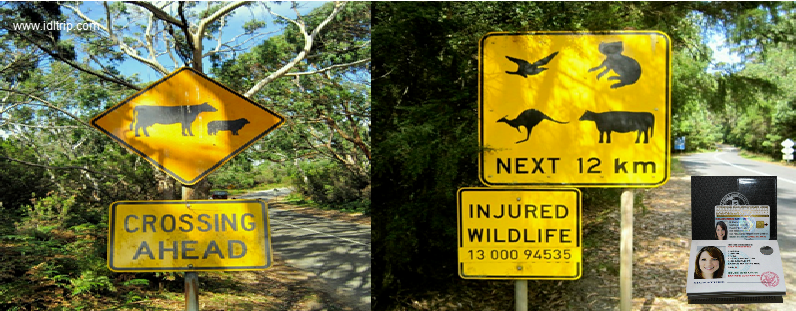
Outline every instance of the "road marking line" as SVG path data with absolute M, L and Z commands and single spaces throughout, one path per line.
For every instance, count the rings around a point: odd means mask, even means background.
M 722 152 L 715 155 L 714 154 L 714 159 L 731 166 L 739 169 L 748 171 L 765 176 L 776 176 L 777 178 L 789 183 L 796 184 L 796 181 L 791 180 L 774 175 L 772 175 L 764 173 L 738 166 L 735 165 L 724 160 L 718 158 L 718 156 L 724 154 L 724 152 Z
M 367 244 L 353 240 L 346 238 L 344 238 L 325 233 L 310 229 L 300 227 L 290 224 L 278 221 L 272 219 L 269 221 L 274 222 L 276 222 L 282 224 L 299 229 L 300 229 L 304 230 L 323 235 L 332 237 L 347 241 L 358 244 L 366 246 L 370 246 Z

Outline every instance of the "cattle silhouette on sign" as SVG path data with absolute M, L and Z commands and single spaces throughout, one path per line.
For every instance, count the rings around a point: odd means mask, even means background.
M 501 118 L 496 122 L 503 122 L 515 128 L 520 133 L 520 126 L 524 126 L 527 131 L 527 135 L 526 139 L 516 142 L 517 143 L 528 141 L 530 137 L 533 128 L 544 120 L 549 120 L 561 124 L 566 124 L 569 122 L 562 122 L 554 120 L 538 110 L 534 109 L 529 109 L 524 111 L 514 119 L 510 120 L 505 117 Z
M 198 105 L 168 106 L 138 106 L 133 109 L 133 121 L 130 125 L 130 130 L 135 130 L 135 136 L 140 138 L 139 129 L 143 129 L 144 135 L 150 137 L 147 128 L 155 124 L 160 124 L 164 125 L 180 123 L 182 128 L 182 136 L 194 136 L 191 129 L 192 124 L 200 113 L 205 112 L 216 112 L 217 109 L 205 102 L 205 103 Z
M 216 135 L 220 131 L 231 131 L 233 135 L 238 135 L 238 131 L 240 131 L 245 125 L 250 123 L 246 118 L 242 118 L 235 120 L 228 120 L 212 121 L 207 124 L 207 131 L 208 135 Z
M 613 89 L 633 84 L 641 77 L 641 65 L 634 59 L 622 54 L 624 47 L 622 41 L 607 43 L 603 42 L 599 44 L 599 52 L 607 57 L 598 67 L 590 68 L 587 72 L 592 72 L 598 70 L 605 69 L 596 76 L 598 80 L 604 75 L 612 70 L 618 75 L 609 77 L 607 80 L 619 80 L 620 82 L 609 86 Z
M 644 144 L 649 143 L 649 136 L 653 136 L 654 132 L 654 114 L 647 112 L 637 112 L 613 111 L 598 113 L 586 110 L 579 120 L 582 121 L 594 121 L 600 134 L 599 143 L 604 143 L 603 136 L 607 136 L 607 143 L 611 143 L 610 132 L 628 133 L 631 132 L 637 132 L 636 144 L 640 143 L 640 138 L 642 131 L 644 134 Z

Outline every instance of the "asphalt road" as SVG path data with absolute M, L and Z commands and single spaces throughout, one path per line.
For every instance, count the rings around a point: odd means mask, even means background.
M 680 159 L 688 174 L 694 176 L 777 176 L 777 238 L 782 256 L 782 261 L 785 277 L 787 294 L 784 298 L 784 304 L 759 304 L 760 309 L 769 310 L 796 310 L 796 297 L 793 297 L 793 291 L 796 287 L 796 168 L 750 160 L 738 156 L 736 148 L 723 148 L 718 152 L 697 154 L 681 157 Z
M 341 299 L 350 303 L 359 310 L 366 311 L 371 310 L 371 230 L 370 226 L 338 221 L 269 207 L 272 251 L 282 257 L 289 265 L 314 274 L 313 283 Z M 289 193 L 288 189 L 282 188 L 236 196 L 239 199 L 259 198 L 268 201 Z

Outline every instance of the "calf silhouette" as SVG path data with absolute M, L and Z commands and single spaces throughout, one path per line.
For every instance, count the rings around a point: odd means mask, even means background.
M 220 131 L 224 131 L 228 130 L 232 132 L 233 135 L 238 135 L 238 131 L 242 129 L 245 125 L 250 123 L 246 118 L 242 118 L 235 120 L 230 120 L 212 121 L 207 124 L 207 130 L 209 135 L 216 135 Z
M 640 142 L 640 138 L 642 131 L 644 134 L 644 144 L 649 143 L 648 131 L 650 135 L 649 136 L 653 136 L 654 132 L 654 114 L 647 112 L 636 112 L 616 111 L 597 113 L 588 110 L 578 119 L 581 121 L 594 121 L 600 134 L 599 143 L 603 143 L 603 137 L 604 133 L 607 137 L 606 143 L 611 143 L 610 132 L 627 133 L 637 131 L 636 145 Z
M 133 109 L 133 121 L 130 125 L 130 130 L 135 129 L 135 136 L 140 138 L 139 129 L 142 129 L 146 137 L 150 136 L 146 128 L 156 124 L 173 124 L 180 123 L 182 127 L 182 136 L 194 136 L 191 129 L 191 125 L 196 119 L 199 113 L 206 112 L 215 112 L 218 110 L 207 103 L 197 105 L 169 106 L 138 106 Z
M 524 111 L 513 120 L 509 120 L 505 117 L 501 118 L 496 122 L 504 122 L 518 130 L 520 133 L 520 126 L 524 126 L 527 130 L 527 135 L 526 139 L 517 142 L 515 143 L 520 143 L 529 140 L 533 127 L 534 127 L 544 120 L 549 120 L 561 124 L 566 124 L 569 122 L 562 122 L 554 120 L 543 113 L 535 109 L 529 109 Z

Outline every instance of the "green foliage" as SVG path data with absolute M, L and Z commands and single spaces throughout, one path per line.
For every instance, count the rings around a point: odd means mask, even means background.
M 329 205 L 348 204 L 363 205 L 370 182 L 370 90 L 363 80 L 368 80 L 366 63 L 340 70 L 331 70 L 322 75 L 303 75 L 288 79 L 275 80 L 252 98 L 286 117 L 285 123 L 279 130 L 269 134 L 269 139 L 255 144 L 253 148 L 258 151 L 247 154 L 249 161 L 263 161 L 295 164 L 307 160 L 317 163 L 310 164 L 309 173 L 299 169 L 294 171 L 292 182 L 315 202 Z M 315 39 L 315 44 L 306 59 L 295 66 L 294 72 L 306 72 L 348 63 L 370 55 L 369 2 L 351 2 L 346 4 L 338 16 Z M 303 47 L 304 38 L 295 24 L 279 21 L 287 27 L 284 34 L 271 37 L 248 52 L 233 59 L 214 63 L 213 73 L 224 83 L 242 91 L 247 89 L 276 70 L 284 63 L 290 62 Z M 211 180 L 216 187 L 251 187 L 274 173 L 248 174 L 239 169 L 217 173 Z M 334 4 L 330 2 L 314 10 L 305 20 L 308 30 L 317 27 L 332 9 Z M 276 182 L 289 181 L 280 176 Z
M 23 205 L 30 205 L 31 193 L 38 193 L 40 197 L 47 192 L 49 184 L 44 178 L 44 172 L 41 170 L 30 170 L 11 161 L 6 157 L 12 155 L 18 155 L 23 152 L 22 159 L 30 155 L 30 154 L 25 155 L 23 151 L 13 141 L 0 138 L 0 169 L 3 173 L 0 176 L 0 182 L 3 186 L 3 191 L 0 191 L 0 219 L 12 220 L 19 217 L 23 216 Z M 0 229 L 1 234 L 4 229 Z M 8 223 L 7 220 L 2 223 Z
M 115 291 L 116 287 L 111 278 L 111 273 L 106 267 L 105 258 L 107 226 L 84 223 L 69 227 L 65 225 L 71 222 L 67 214 L 80 213 L 86 209 L 78 208 L 74 196 L 68 197 L 53 194 L 34 201 L 25 218 L 16 223 L 15 230 L 12 234 L 0 237 L 0 242 L 8 246 L 0 254 L 0 290 L 6 293 L 0 301 L 0 307 L 49 308 L 69 305 L 69 296 Z M 64 296 L 52 296 L 59 288 L 65 289 Z
M 265 22 L 257 20 L 251 20 L 244 23 L 243 28 L 245 32 L 250 33 L 262 28 L 266 26 Z
M 366 213 L 370 213 L 370 196 L 369 181 L 337 165 L 327 160 L 301 162 L 298 168 L 293 168 L 293 186 L 300 193 L 308 197 L 314 202 L 327 206 L 332 206 L 336 209 L 345 210 L 356 210 Z
M 84 271 L 79 278 L 68 279 L 71 285 L 71 295 L 76 296 L 84 293 L 95 292 L 105 290 L 115 291 L 116 289 L 113 285 L 109 277 L 105 276 L 97 276 L 94 271 Z
M 287 182 L 290 178 L 289 168 L 285 167 L 283 163 L 262 162 L 255 166 L 250 158 L 245 154 L 241 154 L 208 176 L 208 179 L 213 189 L 249 189 L 271 184 L 279 184 Z

